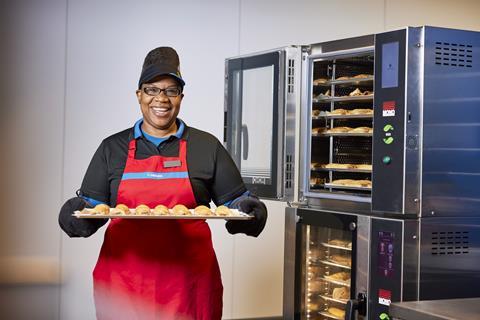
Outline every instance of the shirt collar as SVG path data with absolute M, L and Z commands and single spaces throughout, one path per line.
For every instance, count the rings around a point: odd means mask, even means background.
M 143 122 L 143 118 L 141 118 L 135 123 L 134 128 L 134 138 L 137 139 L 143 136 L 147 138 L 141 128 L 141 126 Z M 183 121 L 181 119 L 177 118 L 177 132 L 171 136 L 174 136 L 179 139 L 181 138 L 183 134 L 185 129 L 185 125 Z M 162 139 L 167 140 L 170 136 L 162 138 Z

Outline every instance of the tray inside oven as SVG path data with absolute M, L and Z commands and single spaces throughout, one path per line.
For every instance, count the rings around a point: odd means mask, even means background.
M 352 186 L 341 185 L 329 183 L 325 183 L 323 186 L 326 188 L 338 189 L 355 190 L 360 190 L 371 191 L 371 187 Z

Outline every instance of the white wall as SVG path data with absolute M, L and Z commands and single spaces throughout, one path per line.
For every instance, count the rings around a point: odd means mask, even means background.
M 480 30 L 480 2 L 475 0 L 402 0 L 337 1 L 315 0 L 292 1 L 274 0 L 197 1 L 193 0 L 166 1 L 21 0 L 9 3 L 0 3 L 0 19 L 2 46 L 0 54 L 2 98 L 0 123 L 3 155 L 0 159 L 1 188 L 0 199 L 5 204 L 0 225 L 0 261 L 14 261 L 3 265 L 0 274 L 26 263 L 24 257 L 33 257 L 32 270 L 44 270 L 50 277 L 29 276 L 44 284 L 33 286 L 2 286 L 0 290 L 1 314 L 13 319 L 94 319 L 91 273 L 103 238 L 103 230 L 88 239 L 70 239 L 61 233 L 57 224 L 57 213 L 64 200 L 74 195 L 94 151 L 104 137 L 132 125 L 140 115 L 134 92 L 143 60 L 148 50 L 161 45 L 171 45 L 177 49 L 181 57 L 182 72 L 186 80 L 185 97 L 180 116 L 190 125 L 209 131 L 222 140 L 223 112 L 224 58 L 291 44 L 306 44 L 383 31 L 409 25 L 433 25 Z M 266 229 L 258 239 L 229 235 L 220 221 L 211 224 L 225 288 L 224 303 L 224 318 L 241 318 L 280 315 L 282 311 L 284 204 L 267 201 L 270 217 Z M 63 278 L 60 297 L 55 287 L 56 267 L 61 267 Z M 27 310 L 20 301 L 39 301 Z

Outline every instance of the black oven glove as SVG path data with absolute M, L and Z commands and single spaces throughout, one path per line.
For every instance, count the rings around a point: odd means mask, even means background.
M 81 211 L 85 208 L 90 208 L 94 207 L 84 199 L 80 197 L 75 197 L 66 201 L 62 207 L 60 211 L 58 220 L 61 228 L 69 237 L 88 237 L 95 233 L 96 231 L 108 221 L 108 219 L 80 219 L 72 215 L 77 210 Z
M 249 236 L 256 237 L 261 233 L 265 226 L 267 219 L 267 210 L 265 204 L 259 200 L 256 196 L 250 194 L 247 196 L 243 196 L 238 199 L 234 200 L 229 207 L 233 209 L 237 209 L 243 212 L 254 216 L 254 218 L 250 220 L 230 220 L 226 222 L 227 231 L 231 234 L 243 233 Z

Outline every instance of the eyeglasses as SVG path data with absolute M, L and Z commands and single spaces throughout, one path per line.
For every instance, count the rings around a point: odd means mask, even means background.
M 156 96 L 160 95 L 162 91 L 164 92 L 167 97 L 176 97 L 180 95 L 182 91 L 179 87 L 168 87 L 164 89 L 163 89 L 151 86 L 153 87 L 144 87 L 143 90 L 147 95 L 152 96 Z

